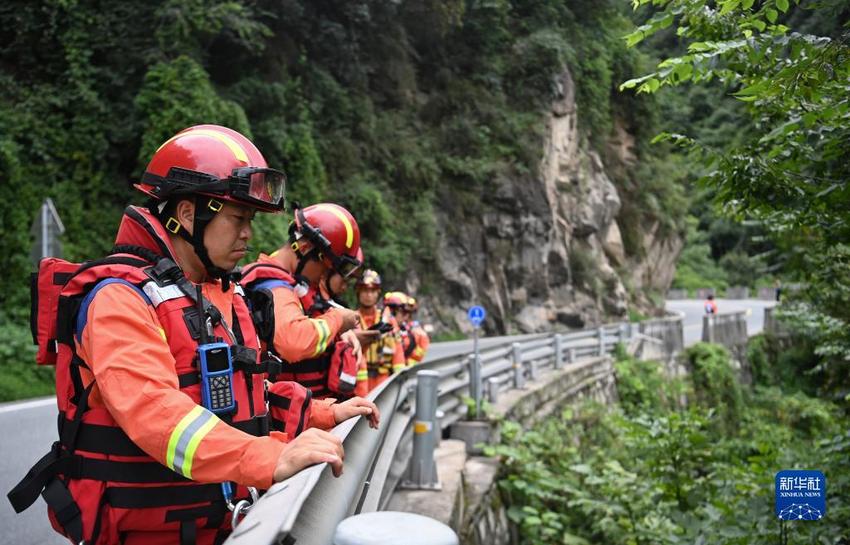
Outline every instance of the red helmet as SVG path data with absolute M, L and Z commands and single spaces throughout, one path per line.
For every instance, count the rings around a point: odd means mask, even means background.
M 397 307 L 402 307 L 407 303 L 408 296 L 402 292 L 396 291 L 394 292 L 387 292 L 384 297 L 383 302 L 384 306 L 392 308 Z
M 295 219 L 290 228 L 290 238 L 297 252 L 301 253 L 301 246 L 299 242 L 303 239 L 312 245 L 312 249 L 301 256 L 306 256 L 313 252 L 317 252 L 317 256 L 324 264 L 344 277 L 349 277 L 359 269 L 363 262 L 357 257 L 360 250 L 360 233 L 358 224 L 350 212 L 343 207 L 332 203 L 322 203 L 303 208 L 296 207 L 294 211 Z
M 282 172 L 269 168 L 263 156 L 250 140 L 234 130 L 216 125 L 198 125 L 183 130 L 160 146 L 153 156 L 136 188 L 159 201 L 178 195 L 201 194 L 271 212 L 280 211 L 284 208 L 285 186 L 285 176 Z
M 356 284 L 355 289 L 372 288 L 380 288 L 382 284 L 381 278 L 379 274 L 375 271 L 370 269 L 366 269 L 363 273 L 361 277 Z

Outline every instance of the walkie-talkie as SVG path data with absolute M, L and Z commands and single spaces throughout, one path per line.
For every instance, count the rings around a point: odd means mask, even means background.
M 236 408 L 233 392 L 233 370 L 230 346 L 223 342 L 210 342 L 207 330 L 207 318 L 203 306 L 203 299 L 201 286 L 197 285 L 197 304 L 200 321 L 200 341 L 198 351 L 202 390 L 202 402 L 204 407 L 216 414 L 221 414 L 231 412 Z

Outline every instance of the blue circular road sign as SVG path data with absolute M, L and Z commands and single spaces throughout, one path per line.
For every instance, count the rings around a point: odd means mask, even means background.
M 486 312 L 484 308 L 476 305 L 469 308 L 468 313 L 468 317 L 473 326 L 477 328 L 482 324 L 486 316 Z

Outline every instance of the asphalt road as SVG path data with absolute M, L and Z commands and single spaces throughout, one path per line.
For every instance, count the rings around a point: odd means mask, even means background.
M 42 455 L 47 452 L 56 435 L 56 406 L 53 398 L 42 398 L 26 401 L 0 405 L 0 491 L 4 496 Z M 69 543 L 52 530 L 47 519 L 45 505 L 41 499 L 23 514 L 16 515 L 10 505 L 4 498 L 0 498 L 0 545 L 56 545 Z M 684 326 L 685 342 L 690 345 L 700 340 L 703 314 L 702 301 L 692 300 L 668 301 L 667 309 L 685 313 Z M 740 309 L 751 310 L 748 320 L 748 330 L 751 335 L 760 331 L 763 323 L 763 309 L 774 302 L 749 300 L 737 301 L 720 299 L 717 304 L 721 312 Z M 472 347 L 471 339 L 432 344 L 426 361 L 471 351 Z M 481 338 L 480 345 L 482 349 L 505 342 L 509 337 Z
M 48 521 L 44 502 L 39 498 L 31 508 L 17 516 L 5 497 L 8 492 L 39 458 L 48 451 L 57 434 L 56 425 L 57 411 L 55 397 L 31 400 L 23 403 L 0 404 L 0 478 L 0 544 L 18 545 L 65 544 L 70 543 L 52 529 Z

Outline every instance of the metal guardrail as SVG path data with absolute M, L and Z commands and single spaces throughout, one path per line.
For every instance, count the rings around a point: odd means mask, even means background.
M 438 408 L 443 414 L 439 427 L 445 429 L 466 416 L 467 407 L 462 398 L 468 394 L 470 386 L 470 353 L 464 353 L 425 362 L 393 376 L 368 395 L 380 409 L 382 420 L 379 430 L 370 429 L 365 418 L 352 419 L 334 428 L 333 433 L 343 439 L 345 451 L 344 474 L 335 479 L 326 463 L 313 466 L 271 487 L 250 511 L 225 543 L 232 545 L 266 545 L 295 542 L 299 545 L 330 545 L 337 524 L 349 515 L 382 510 L 405 474 L 412 449 L 412 423 L 414 416 L 416 372 L 426 369 L 439 373 Z M 611 353 L 616 345 L 648 338 L 674 349 L 681 346 L 682 316 L 637 323 L 608 324 L 598 328 L 556 335 L 552 334 L 515 343 L 510 341 L 481 351 L 483 394 L 492 400 L 521 381 L 529 380 L 546 370 L 574 362 Z

